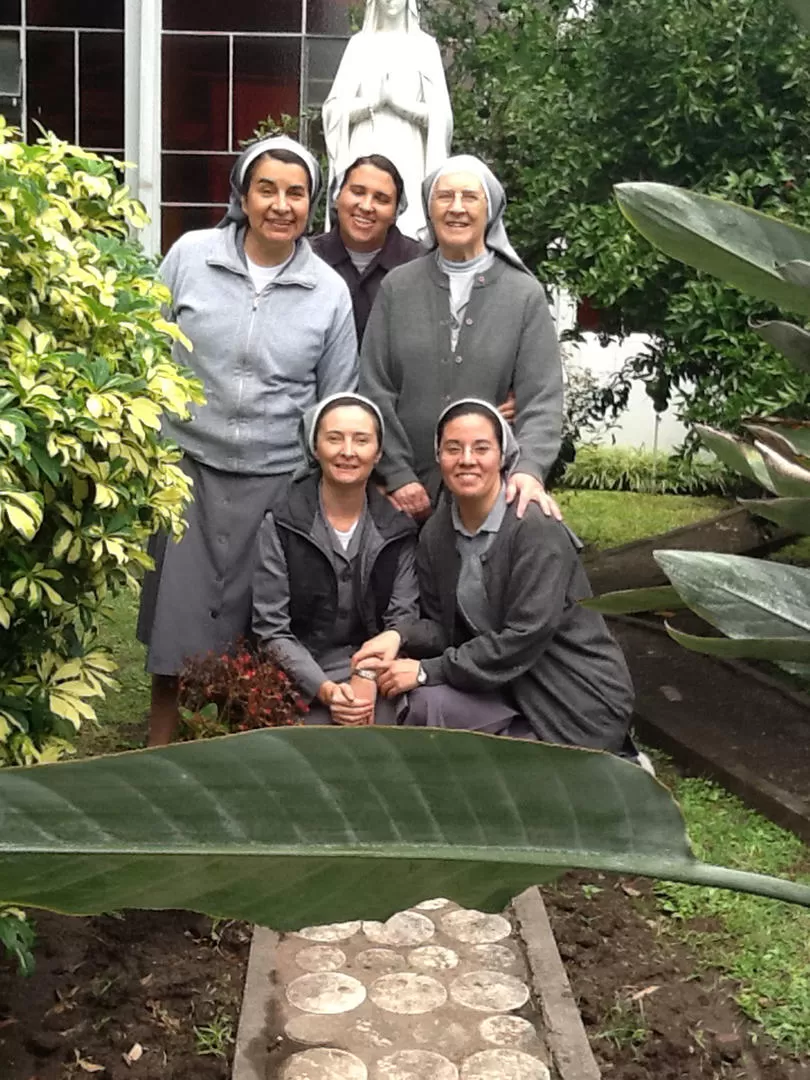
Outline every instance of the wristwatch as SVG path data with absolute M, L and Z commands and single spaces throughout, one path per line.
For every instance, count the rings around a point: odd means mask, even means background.
M 419 663 L 416 677 L 417 685 L 422 686 L 427 683 L 427 673 L 423 667 L 421 663 Z

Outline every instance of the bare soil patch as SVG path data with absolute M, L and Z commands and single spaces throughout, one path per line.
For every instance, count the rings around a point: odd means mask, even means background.
M 200 1054 L 201 1040 L 194 1030 L 236 1031 L 250 939 L 250 928 L 241 923 L 214 924 L 211 919 L 188 912 L 128 912 L 124 915 L 78 918 L 35 912 L 38 935 L 36 972 L 29 978 L 20 977 L 9 961 L 0 959 L 0 1077 L 4 1080 L 83 1080 L 93 1075 L 109 1080 L 227 1080 L 234 1046 L 226 1039 L 221 1040 L 225 1056 Z M 129 1065 L 123 1057 L 138 1043 L 143 1054 Z
M 543 898 L 590 1041 L 605 1080 L 810 1080 L 810 1058 L 796 1058 L 775 1045 L 740 1009 L 734 1000 L 735 984 L 715 970 L 702 965 L 698 954 L 666 933 L 666 917 L 657 909 L 650 882 L 642 879 L 616 879 L 602 875 L 569 873 L 555 889 L 543 889 Z

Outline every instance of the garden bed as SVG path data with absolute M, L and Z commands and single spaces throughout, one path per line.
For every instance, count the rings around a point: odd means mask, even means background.
M 29 979 L 18 975 L 9 960 L 0 958 L 0 1077 L 4 1080 L 76 1080 L 96 1074 L 103 1080 L 226 1080 L 229 1075 L 250 939 L 250 928 L 240 923 L 212 923 L 211 919 L 186 912 L 131 912 L 92 918 L 72 918 L 35 912 L 38 936 L 36 972 Z
M 606 1080 L 810 1080 L 810 1058 L 797 1058 L 776 1045 L 744 1015 L 735 1000 L 736 984 L 702 962 L 699 949 L 692 949 L 667 932 L 668 919 L 656 904 L 650 881 L 608 878 L 603 875 L 567 874 L 557 889 L 543 889 L 543 897 L 557 941 L 595 1055 Z M 706 922 L 694 924 L 695 931 L 706 931 Z

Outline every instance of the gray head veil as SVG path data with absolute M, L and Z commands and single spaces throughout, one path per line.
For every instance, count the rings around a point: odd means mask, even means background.
M 217 228 L 224 228 L 232 222 L 242 226 L 247 219 L 242 207 L 242 189 L 246 172 L 253 161 L 268 151 L 277 150 L 286 150 L 296 155 L 310 177 L 310 199 L 309 222 L 311 222 L 322 187 L 322 179 L 321 170 L 317 160 L 302 144 L 285 135 L 267 137 L 252 144 L 244 150 L 235 163 L 230 174 L 230 193 L 228 210 Z
M 378 422 L 381 436 L 380 445 L 381 450 L 385 431 L 382 413 L 375 403 L 364 396 L 351 392 L 335 392 L 310 407 L 303 414 L 299 423 L 298 440 L 306 463 L 294 476 L 298 478 L 320 468 L 316 455 L 315 437 L 318 423 L 322 415 L 338 401 L 347 404 L 358 404 L 372 410 Z
M 482 399 L 470 397 L 460 399 L 447 406 L 438 417 L 434 437 L 434 448 L 436 460 L 439 461 L 439 433 L 444 417 L 458 406 L 471 405 L 484 409 L 492 418 L 496 426 L 500 430 L 502 447 L 501 460 L 501 473 L 505 476 L 511 475 L 518 463 L 520 456 L 520 449 L 511 426 L 506 422 L 496 407 Z
M 519 270 L 530 273 L 510 243 L 503 220 L 507 201 L 504 188 L 487 165 L 479 159 L 471 155 L 456 155 L 448 159 L 436 170 L 426 177 L 422 186 L 423 206 L 427 225 L 418 238 L 430 248 L 434 248 L 438 245 L 430 220 L 430 202 L 433 189 L 440 176 L 453 172 L 468 172 L 474 174 L 481 182 L 487 201 L 487 223 L 484 240 L 486 247 L 495 252 Z

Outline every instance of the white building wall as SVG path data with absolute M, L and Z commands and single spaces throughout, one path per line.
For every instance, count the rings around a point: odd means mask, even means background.
M 675 416 L 680 395 L 673 395 L 674 399 L 668 410 L 661 414 L 655 412 L 651 398 L 647 395 L 643 381 L 639 379 L 633 385 L 626 410 L 620 415 L 617 425 L 606 432 L 599 432 L 585 436 L 588 442 L 662 450 L 670 450 L 682 443 L 688 430 Z M 568 342 L 562 346 L 564 367 L 567 371 L 582 370 L 588 371 L 601 382 L 607 382 L 611 375 L 621 370 L 627 360 L 643 350 L 648 339 L 643 335 L 634 334 L 621 341 L 612 341 L 603 348 L 596 334 L 587 333 L 581 343 Z M 570 296 L 563 293 L 557 295 L 554 305 L 557 327 L 560 334 L 575 327 L 576 305 Z

